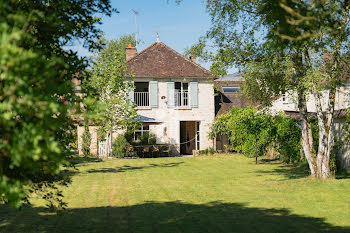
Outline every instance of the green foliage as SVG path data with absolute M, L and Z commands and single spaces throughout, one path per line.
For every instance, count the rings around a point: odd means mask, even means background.
M 117 157 L 122 158 L 127 156 L 126 150 L 127 146 L 129 146 L 130 145 L 126 138 L 124 134 L 120 134 L 113 140 L 112 147 L 112 153 L 114 157 Z
M 210 135 L 223 135 L 228 134 L 230 142 L 234 150 L 238 151 L 242 150 L 244 155 L 248 157 L 254 157 L 256 152 L 255 147 L 257 142 L 257 152 L 258 156 L 265 155 L 269 147 L 273 147 L 279 154 L 281 160 L 287 163 L 294 163 L 300 161 L 300 155 L 301 145 L 300 141 L 301 135 L 301 131 L 297 126 L 298 120 L 286 117 L 280 114 L 275 116 L 258 112 L 253 108 L 240 109 L 238 108 L 233 108 L 229 113 L 219 116 L 211 127 Z
M 72 155 L 70 143 L 74 140 L 73 133 L 74 125 L 71 116 L 75 111 L 75 102 L 79 100 L 74 94 L 72 79 L 76 72 L 84 70 L 87 65 L 87 59 L 81 58 L 66 46 L 79 39 L 84 39 L 84 46 L 89 49 L 99 48 L 92 42 L 98 38 L 100 30 L 96 28 L 95 23 L 100 23 L 100 19 L 93 17 L 97 12 L 108 15 L 112 13 L 110 2 L 106 0 L 83 1 L 78 4 L 74 1 L 48 1 L 27 1 L 8 0 L 1 1 L 0 14 L 0 127 L 0 201 L 18 208 L 23 202 L 28 202 L 29 195 L 34 192 L 49 202 L 49 206 L 64 206 L 61 194 L 58 190 L 59 185 L 67 184 L 67 180 L 61 172 L 63 167 L 69 165 L 68 158 Z
M 148 145 L 149 141 L 149 138 L 150 134 L 145 132 L 146 133 L 143 133 L 140 140 L 140 144 L 143 145 Z
M 85 115 L 87 115 L 89 119 L 93 120 L 95 124 L 99 126 L 98 130 L 100 135 L 109 135 L 114 131 L 120 129 L 124 130 L 138 123 L 135 121 L 137 114 L 134 103 L 133 104 L 128 95 L 133 88 L 132 79 L 126 77 L 126 60 L 125 49 L 129 43 L 135 44 L 135 41 L 132 35 L 125 35 L 116 40 L 109 40 L 102 39 L 97 43 L 101 44 L 102 49 L 97 52 L 94 56 L 92 70 L 89 71 L 89 78 L 83 82 L 83 86 L 88 96 L 84 102 Z
M 82 149 L 84 156 L 89 156 L 90 154 L 91 138 L 91 134 L 89 130 L 89 126 L 88 121 L 85 121 L 84 126 L 84 131 L 82 135 Z
M 156 145 L 156 139 L 157 141 L 156 135 L 155 135 L 151 133 L 149 134 L 148 143 L 150 145 Z
M 349 49 L 348 43 L 350 38 L 349 14 L 350 2 L 346 0 L 330 1 L 315 1 L 265 0 L 257 1 L 235 0 L 206 0 L 207 10 L 211 17 L 212 25 L 205 37 L 201 37 L 198 43 L 192 47 L 194 51 L 199 51 L 199 57 L 203 57 L 212 62 L 214 70 L 226 70 L 233 67 L 239 68 L 244 73 L 245 81 L 244 92 L 249 99 L 264 105 L 268 106 L 283 93 L 289 92 L 297 94 L 295 101 L 298 107 L 303 128 L 303 149 L 310 166 L 311 175 L 325 178 L 329 176 L 329 164 L 318 164 L 329 160 L 329 148 L 333 142 L 334 134 L 332 125 L 336 100 L 336 93 L 345 80 Z M 325 140 L 315 141 L 320 143 L 316 151 L 307 139 L 316 137 L 310 133 L 306 103 L 310 95 L 314 98 L 316 108 L 318 125 L 318 137 Z M 329 100 L 324 107 L 321 103 L 326 97 Z M 322 167 L 326 167 L 327 172 L 322 172 Z M 321 158 L 316 160 L 314 155 Z
M 301 146 L 301 129 L 296 126 L 300 123 L 295 119 L 286 117 L 282 115 L 278 115 L 274 117 L 273 124 L 275 128 L 275 149 L 279 152 L 281 160 L 287 163 L 294 163 L 299 162 L 301 158 L 300 154 Z
M 209 147 L 208 151 L 210 155 L 214 155 L 215 151 L 213 147 Z

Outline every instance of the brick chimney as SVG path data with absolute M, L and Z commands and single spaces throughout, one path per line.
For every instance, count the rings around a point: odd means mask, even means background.
M 127 48 L 126 49 L 126 61 L 128 61 L 137 55 L 137 51 L 135 47 L 134 46 L 133 48 L 131 43 L 129 43 Z

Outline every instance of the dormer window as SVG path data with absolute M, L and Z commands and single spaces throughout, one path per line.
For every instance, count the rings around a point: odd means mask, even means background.
M 229 94 L 234 93 L 238 93 L 239 91 L 239 87 L 235 86 L 223 86 L 222 88 L 224 93 L 228 93 Z

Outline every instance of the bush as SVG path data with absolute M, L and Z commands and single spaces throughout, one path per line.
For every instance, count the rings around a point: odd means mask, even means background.
M 288 118 L 281 115 L 277 115 L 274 119 L 274 126 L 276 129 L 275 134 L 275 148 L 280 155 L 280 159 L 284 162 L 289 163 L 295 163 L 300 161 L 301 155 L 300 157 L 301 145 L 301 130 L 297 126 L 298 121 L 292 118 Z
M 156 136 L 154 134 L 150 134 L 148 140 L 149 145 L 156 145 Z
M 215 151 L 213 147 L 209 147 L 209 151 L 208 149 L 210 155 L 214 155 Z
M 127 140 L 124 134 L 120 134 L 113 140 L 112 147 L 112 154 L 115 158 L 116 157 L 122 158 L 127 156 L 126 149 L 130 144 Z
M 85 156 L 89 156 L 90 154 L 91 137 L 91 135 L 89 131 L 89 128 L 88 123 L 89 122 L 85 121 L 84 126 L 84 131 L 82 135 L 82 147 L 83 155 Z
M 280 115 L 273 116 L 271 115 L 258 112 L 255 108 L 250 107 L 245 109 L 234 108 L 226 114 L 218 117 L 212 126 L 209 135 L 212 138 L 218 135 L 223 135 L 227 134 L 231 145 L 234 150 L 238 151 L 242 150 L 244 155 L 248 157 L 255 157 L 256 151 L 258 156 L 266 155 L 268 148 L 274 148 L 278 153 L 282 161 L 289 163 L 294 163 L 300 161 L 301 141 L 301 130 L 297 127 L 298 120 Z M 314 124 L 313 130 L 317 128 Z

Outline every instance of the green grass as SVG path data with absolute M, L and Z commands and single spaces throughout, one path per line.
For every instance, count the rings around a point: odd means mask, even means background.
M 64 190 L 65 199 L 68 204 L 68 208 L 63 215 L 57 215 L 38 205 L 19 211 L 0 206 L 0 232 L 129 232 L 190 232 L 296 232 L 350 232 L 350 179 L 317 180 L 309 178 L 307 173 L 302 169 L 282 164 L 276 161 L 265 161 L 255 166 L 254 160 L 238 155 L 219 155 L 184 158 L 128 159 L 113 159 L 102 162 L 88 162 L 78 164 L 79 172 L 73 175 L 71 185 Z

